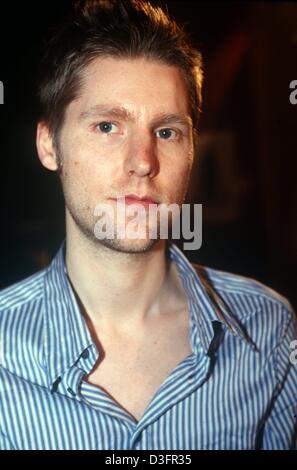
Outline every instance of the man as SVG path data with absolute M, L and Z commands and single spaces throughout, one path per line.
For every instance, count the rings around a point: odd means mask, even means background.
M 66 212 L 66 241 L 49 267 L 2 292 L 0 322 L 1 340 L 0 395 L 0 448 L 5 449 L 263 449 L 292 449 L 296 444 L 296 369 L 290 361 L 290 345 L 296 336 L 296 327 L 289 303 L 277 294 L 254 280 L 192 265 L 176 246 L 160 236 L 161 215 L 153 222 L 142 216 L 134 226 L 140 226 L 145 236 L 131 237 L 126 230 L 131 222 L 129 215 L 106 218 L 107 231 L 96 236 L 95 227 L 101 207 L 126 209 L 133 203 L 142 208 L 146 217 L 151 207 L 183 203 L 193 160 L 202 82 L 201 57 L 188 43 L 185 33 L 159 9 L 140 1 L 97 1 L 77 2 L 73 17 L 57 30 L 47 49 L 39 91 L 43 114 L 37 129 L 37 150 L 42 164 L 49 170 L 58 171 L 64 193 Z M 153 228 L 157 228 L 158 237 L 152 237 Z

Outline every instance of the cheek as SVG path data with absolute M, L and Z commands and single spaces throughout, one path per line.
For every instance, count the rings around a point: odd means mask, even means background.
M 91 187 L 101 185 L 108 182 L 111 178 L 109 165 L 106 164 L 106 158 L 98 152 L 93 151 L 85 146 L 69 151 L 65 156 L 62 168 L 64 179 L 78 186 L 78 188 L 87 186 Z
M 63 137 L 62 154 L 65 168 L 69 174 L 89 177 L 93 175 L 96 176 L 106 173 L 107 167 L 107 155 L 110 154 L 102 144 L 92 135 L 82 132 L 71 132 L 68 130 L 61 136 Z
M 172 189 L 184 186 L 187 182 L 192 167 L 192 163 L 190 159 L 183 159 L 183 160 L 168 164 L 164 170 L 164 176 L 168 183 Z
M 181 179 L 187 175 L 191 170 L 193 162 L 194 151 L 193 146 L 191 141 L 171 146 L 169 145 L 162 149 L 160 153 L 161 159 L 164 163 L 164 167 L 168 173 L 175 179 Z

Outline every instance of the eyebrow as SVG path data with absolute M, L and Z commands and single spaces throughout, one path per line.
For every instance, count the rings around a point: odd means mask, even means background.
M 135 118 L 134 114 L 124 107 L 121 106 L 111 107 L 103 105 L 96 105 L 87 110 L 79 114 L 78 120 L 81 121 L 101 116 L 107 117 L 115 119 L 119 119 L 125 121 L 135 122 Z M 191 117 L 189 115 L 177 113 L 159 113 L 152 121 L 152 125 L 153 127 L 165 124 L 180 124 L 186 127 L 193 126 L 193 122 Z

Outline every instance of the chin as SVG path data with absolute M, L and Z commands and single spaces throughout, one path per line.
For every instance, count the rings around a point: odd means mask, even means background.
M 96 241 L 102 245 L 111 250 L 123 253 L 145 253 L 151 250 L 160 240 L 154 239 L 136 239 L 132 240 L 126 239 L 102 239 Z

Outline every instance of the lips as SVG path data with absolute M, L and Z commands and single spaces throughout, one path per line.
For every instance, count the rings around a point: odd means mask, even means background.
M 133 194 L 129 194 L 124 196 L 125 198 L 125 200 L 134 200 L 134 202 L 144 202 L 152 204 L 158 204 L 158 201 L 157 201 L 153 198 L 147 195 L 145 195 L 142 197 Z
M 126 194 L 128 195 L 118 196 L 118 199 L 114 198 L 111 198 L 115 201 L 117 201 L 120 197 L 121 199 L 125 198 L 125 204 L 137 204 L 137 203 L 145 205 L 152 204 L 159 204 L 159 202 L 155 199 L 152 197 L 148 195 L 140 196 L 133 194 Z

